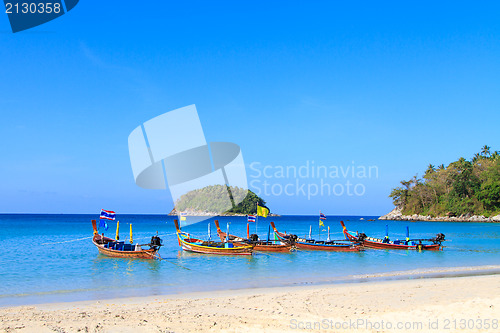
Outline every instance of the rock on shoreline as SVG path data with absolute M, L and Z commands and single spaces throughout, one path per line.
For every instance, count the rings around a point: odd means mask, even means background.
M 415 214 L 413 215 L 403 215 L 400 208 L 396 207 L 389 213 L 378 218 L 380 220 L 385 220 L 408 221 L 434 221 L 457 222 L 500 222 L 500 215 L 489 217 L 468 214 L 455 217 L 442 216 L 434 217 Z

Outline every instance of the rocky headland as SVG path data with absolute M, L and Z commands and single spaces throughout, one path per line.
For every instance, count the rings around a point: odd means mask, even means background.
M 389 213 L 380 217 L 379 216 L 379 220 L 385 220 L 408 221 L 433 221 L 456 222 L 500 222 L 500 215 L 490 217 L 486 217 L 482 215 L 478 215 L 466 214 L 458 216 L 439 216 L 433 217 L 429 215 L 420 215 L 416 214 L 412 215 L 403 215 L 401 208 L 396 207 Z

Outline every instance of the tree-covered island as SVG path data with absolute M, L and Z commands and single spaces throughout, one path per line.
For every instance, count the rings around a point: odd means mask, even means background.
M 256 206 L 266 206 L 266 202 L 250 190 L 244 189 L 237 187 L 222 185 L 213 185 L 191 191 L 181 196 L 175 203 L 175 208 L 169 215 L 175 215 L 179 212 L 187 212 L 188 215 L 241 215 L 256 214 Z

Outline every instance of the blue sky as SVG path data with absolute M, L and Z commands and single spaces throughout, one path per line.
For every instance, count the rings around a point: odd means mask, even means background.
M 332 185 L 349 181 L 364 186 L 364 195 L 317 195 L 312 197 L 277 195 L 263 196 L 273 211 L 284 214 L 316 214 L 319 209 L 331 215 L 379 215 L 391 210 L 390 189 L 417 173 L 422 174 L 428 164 L 446 164 L 462 156 L 469 158 L 485 144 L 499 151 L 500 89 L 500 7 L 498 3 L 422 2 L 409 4 L 398 2 L 351 2 L 342 4 L 330 2 L 178 2 L 152 1 L 136 5 L 81 1 L 71 12 L 51 22 L 27 31 L 11 34 L 7 15 L 0 16 L 1 61 L 0 100 L 0 171 L 3 176 L 0 188 L 0 212 L 81 213 L 98 213 L 101 208 L 113 209 L 119 213 L 167 213 L 173 206 L 169 192 L 140 189 L 135 185 L 128 156 L 127 138 L 130 132 L 141 123 L 165 112 L 195 103 L 208 141 L 228 141 L 240 144 L 246 165 L 301 167 L 308 162 L 329 167 L 377 166 L 379 176 L 368 179 L 327 179 Z M 268 181 L 283 186 L 297 180 L 276 178 Z M 319 179 L 301 179 L 304 185 L 318 183 Z M 256 173 L 248 170 L 249 181 Z

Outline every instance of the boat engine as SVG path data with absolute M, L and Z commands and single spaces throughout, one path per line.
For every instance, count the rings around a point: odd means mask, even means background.
M 435 238 L 433 240 L 434 243 L 440 243 L 444 241 L 445 241 L 445 235 L 442 233 L 438 233 L 440 234 L 437 234 Z
M 154 248 L 156 247 L 158 248 L 162 246 L 163 244 L 163 242 L 159 236 L 152 236 L 150 244 L 150 247 Z
M 359 233 L 358 236 L 357 240 L 360 242 L 363 242 L 367 237 L 368 236 L 364 233 Z
M 288 238 L 288 241 L 289 239 L 291 245 L 294 245 L 296 241 L 298 238 L 298 236 L 294 234 L 290 234 Z
M 258 240 L 258 235 L 256 234 L 251 234 L 249 238 L 249 240 L 253 242 L 257 242 Z

